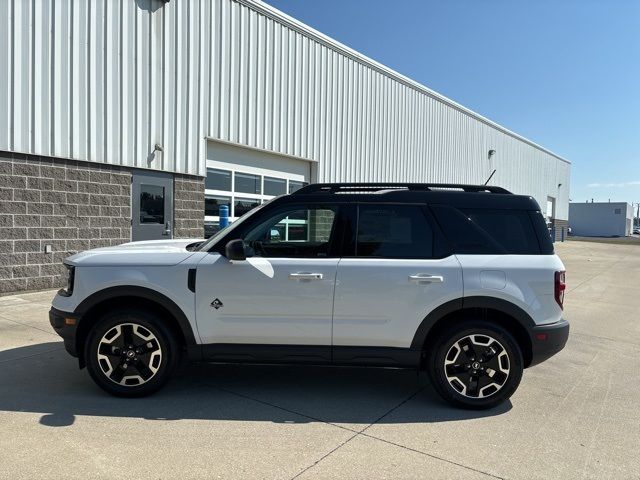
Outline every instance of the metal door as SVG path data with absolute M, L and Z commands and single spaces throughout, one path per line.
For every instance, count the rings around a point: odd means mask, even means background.
M 169 173 L 150 171 L 138 171 L 133 174 L 132 193 L 132 241 L 163 239 L 171 239 L 173 230 L 173 176 Z

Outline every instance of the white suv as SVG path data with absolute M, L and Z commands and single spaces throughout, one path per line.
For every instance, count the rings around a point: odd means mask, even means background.
M 519 385 L 524 368 L 535 365 L 564 348 L 570 327 L 562 317 L 565 267 L 555 253 L 538 205 L 532 197 L 514 195 L 499 187 L 433 184 L 315 184 L 265 203 L 206 241 L 172 240 L 136 242 L 78 253 L 65 260 L 69 273 L 68 287 L 56 295 L 50 314 L 51 325 L 64 338 L 66 348 L 106 392 L 122 396 L 141 396 L 155 391 L 166 382 L 182 353 L 198 361 L 370 366 L 427 369 L 437 393 L 454 405 L 471 408 L 490 408 L 510 397 Z

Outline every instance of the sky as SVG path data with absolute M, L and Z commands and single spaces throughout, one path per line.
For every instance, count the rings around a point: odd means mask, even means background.
M 640 202 L 640 0 L 265 0 L 271 5 L 346 45 L 442 94 L 567 159 L 572 163 L 570 198 L 574 201 L 613 201 Z

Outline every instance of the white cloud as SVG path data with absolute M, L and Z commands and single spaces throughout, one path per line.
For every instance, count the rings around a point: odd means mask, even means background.
M 587 185 L 587 187 L 594 188 L 620 188 L 634 186 L 640 186 L 640 181 L 628 181 L 630 182 L 612 183 L 592 183 Z

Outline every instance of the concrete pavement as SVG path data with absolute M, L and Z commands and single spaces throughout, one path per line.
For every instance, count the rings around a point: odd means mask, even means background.
M 565 313 L 573 325 L 567 348 L 547 362 L 526 371 L 519 389 L 508 404 L 486 413 L 452 409 L 440 401 L 424 376 L 411 371 L 215 365 L 184 366 L 167 387 L 150 398 L 129 400 L 113 398 L 103 393 L 64 351 L 60 340 L 48 326 L 47 312 L 53 291 L 0 297 L 0 478 L 225 478 L 305 479 L 309 478 L 550 479 L 640 478 L 640 408 L 640 247 L 570 241 L 556 246 L 569 271 Z

